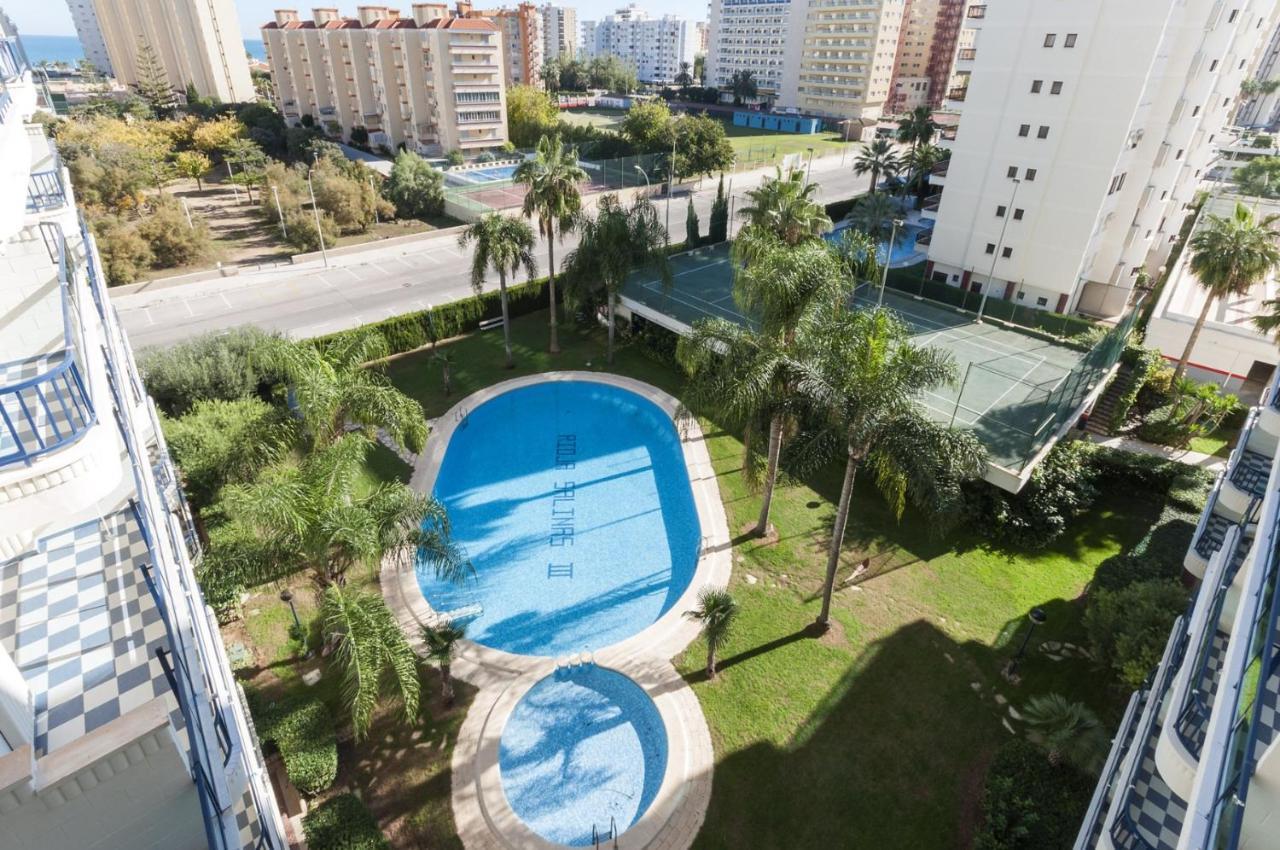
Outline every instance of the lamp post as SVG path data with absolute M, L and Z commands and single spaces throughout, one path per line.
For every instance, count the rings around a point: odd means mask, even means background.
M 271 188 L 275 205 L 277 211 L 279 222 L 282 232 L 282 238 L 287 241 L 287 229 L 283 215 L 278 193 L 278 189 L 276 185 L 272 183 Z
M 305 630 L 297 613 L 293 600 L 294 596 L 287 587 L 278 594 L 280 599 L 288 604 L 292 615 L 296 631 L 297 639 L 302 642 L 306 650 L 303 658 L 310 658 L 311 654 L 310 648 L 306 647 Z
M 877 306 L 882 306 L 885 290 L 887 283 L 887 276 L 892 255 L 892 252 L 898 229 L 904 225 L 903 219 L 894 219 L 892 223 L 891 236 L 888 244 L 888 248 L 882 271 L 882 281 Z
M 315 223 L 324 265 L 327 269 L 329 265 L 327 257 L 327 252 L 321 226 L 321 219 L 319 215 L 317 202 L 314 193 L 312 181 L 312 171 L 308 168 L 307 175 L 307 182 L 310 196 L 313 207 Z
M 377 193 L 374 187 L 372 176 L 368 176 L 368 184 L 374 196 L 373 208 L 375 219 L 375 225 L 380 225 L 380 218 L 377 209 Z
M 847 119 L 845 122 L 844 144 L 842 148 L 841 169 L 845 165 L 850 132 L 852 123 L 852 119 Z
M 977 317 L 977 321 L 981 323 L 984 313 L 985 307 L 994 278 L 995 266 L 1000 254 L 1010 218 L 1014 215 L 1014 204 L 1021 180 L 1017 178 L 1013 178 L 1014 185 L 1006 211 L 999 238 L 994 251 L 989 275 L 983 290 Z
M 671 203 L 673 191 L 676 162 L 676 145 L 677 139 L 673 131 L 673 143 L 671 156 L 671 160 L 669 166 L 669 176 L 666 210 L 666 229 L 669 236 L 670 222 Z
M 638 172 L 644 177 L 646 188 L 646 196 L 650 195 L 651 185 L 647 172 L 639 165 L 637 164 L 633 166 L 637 172 Z
M 806 170 L 805 182 L 806 188 L 810 182 L 811 170 L 814 152 L 814 148 L 811 146 L 807 148 L 808 154 L 808 160 Z
M 1016 654 L 1007 664 L 1004 671 L 1004 677 L 1012 682 L 1017 677 L 1020 663 L 1023 658 L 1031 637 L 1036 627 L 1045 623 L 1048 617 L 1041 607 L 1033 607 L 1028 615 L 1029 624 L 1022 641 Z

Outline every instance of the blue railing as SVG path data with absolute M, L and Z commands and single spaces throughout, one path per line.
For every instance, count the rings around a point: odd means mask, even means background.
M 18 39 L 14 36 L 0 37 L 0 79 L 7 81 L 14 80 L 30 69 L 29 63 Z
M 1121 722 L 1112 741 L 1112 746 L 1093 794 L 1084 820 L 1072 850 L 1088 850 L 1094 847 L 1102 827 L 1101 820 L 1104 814 L 1104 808 L 1118 776 L 1123 758 L 1134 737 L 1134 726 L 1143 697 L 1138 690 L 1131 694 Z
M 62 176 L 62 167 L 60 158 L 55 152 L 53 156 L 53 168 L 33 173 L 29 176 L 26 208 L 28 212 L 38 212 L 63 206 L 66 202 L 66 194 Z
M 55 234 L 60 299 L 63 321 L 63 350 L 47 358 L 31 358 L 0 367 L 0 374 L 13 373 L 17 377 L 0 387 L 0 467 L 20 461 L 29 465 L 42 456 L 78 441 L 96 422 L 95 410 L 79 361 L 83 340 L 83 330 L 75 309 L 73 293 L 73 277 L 61 228 L 54 225 L 50 231 Z

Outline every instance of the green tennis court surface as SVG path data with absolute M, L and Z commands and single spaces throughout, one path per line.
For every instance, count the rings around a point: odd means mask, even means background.
M 948 351 L 954 357 L 960 377 L 954 385 L 927 392 L 920 400 L 935 421 L 973 429 L 988 450 L 991 461 L 1007 470 L 1022 471 L 1064 424 L 1074 418 L 1083 402 L 1110 369 L 1123 346 L 1123 338 L 1113 339 L 1115 331 L 1091 350 L 1066 344 L 989 321 L 981 323 L 970 313 L 887 288 L 883 295 L 883 305 L 895 311 L 912 329 L 916 342 Z M 732 295 L 732 268 L 727 245 L 718 245 L 672 256 L 673 285 L 665 294 L 660 280 L 651 273 L 633 274 L 623 289 L 623 306 L 652 321 L 682 334 L 699 319 L 716 317 L 751 325 L 755 321 L 740 311 Z M 881 299 L 880 287 L 862 283 L 854 297 L 854 305 L 873 309 Z

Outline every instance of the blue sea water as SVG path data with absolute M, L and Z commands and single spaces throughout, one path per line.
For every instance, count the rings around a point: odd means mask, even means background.
M 509 391 L 472 410 L 451 436 L 434 490 L 449 512 L 453 536 L 472 559 L 476 575 L 461 586 L 440 580 L 425 565 L 419 568 L 418 581 L 426 599 L 437 611 L 482 610 L 468 625 L 468 636 L 481 644 L 514 653 L 554 657 L 602 648 L 637 633 L 666 613 L 689 585 L 696 567 L 701 534 L 679 437 L 670 418 L 654 404 L 627 390 L 586 381 L 555 381 Z
M 73 65 L 85 56 L 77 36 L 33 35 L 22 34 L 22 42 L 30 61 L 35 64 L 46 62 L 57 64 Z M 261 39 L 245 39 L 244 44 L 248 53 L 258 59 L 265 61 L 265 50 Z
M 500 736 L 499 764 L 504 791 L 515 813 L 536 833 L 551 841 L 572 846 L 592 846 L 592 825 L 604 836 L 609 832 L 612 817 L 620 833 L 635 823 L 649 807 L 661 785 L 668 758 L 668 743 L 661 716 L 651 698 L 633 681 L 620 673 L 591 665 L 558 672 L 539 681 L 518 702 Z

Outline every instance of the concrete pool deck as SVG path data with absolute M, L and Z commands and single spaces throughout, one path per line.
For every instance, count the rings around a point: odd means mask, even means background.
M 628 849 L 681 850 L 691 845 L 703 821 L 710 796 L 714 756 L 709 731 L 695 695 L 669 661 L 699 635 L 699 625 L 683 616 L 705 586 L 727 586 L 732 567 L 730 535 L 708 449 L 697 419 L 682 413 L 678 400 L 651 385 L 605 372 L 563 371 L 516 378 L 482 389 L 461 400 L 438 419 L 422 453 L 415 459 L 411 487 L 430 494 L 454 431 L 478 405 L 512 390 L 550 381 L 594 382 L 627 390 L 655 404 L 671 418 L 678 432 L 701 530 L 701 544 L 695 572 L 686 591 L 659 619 L 631 637 L 586 655 L 565 659 L 513 654 L 463 640 L 452 670 L 456 676 L 480 689 L 461 728 L 453 757 L 453 809 L 459 836 L 468 850 L 523 848 L 550 850 L 561 847 L 537 836 L 513 813 L 502 789 L 498 753 L 499 738 L 512 709 L 533 684 L 566 662 L 595 663 L 629 676 L 654 700 L 666 728 L 669 748 L 666 772 L 654 801 L 636 823 L 621 834 Z M 422 594 L 414 567 L 389 559 L 383 562 L 380 578 L 383 594 L 411 644 L 422 655 L 421 626 L 439 622 L 439 617 Z

